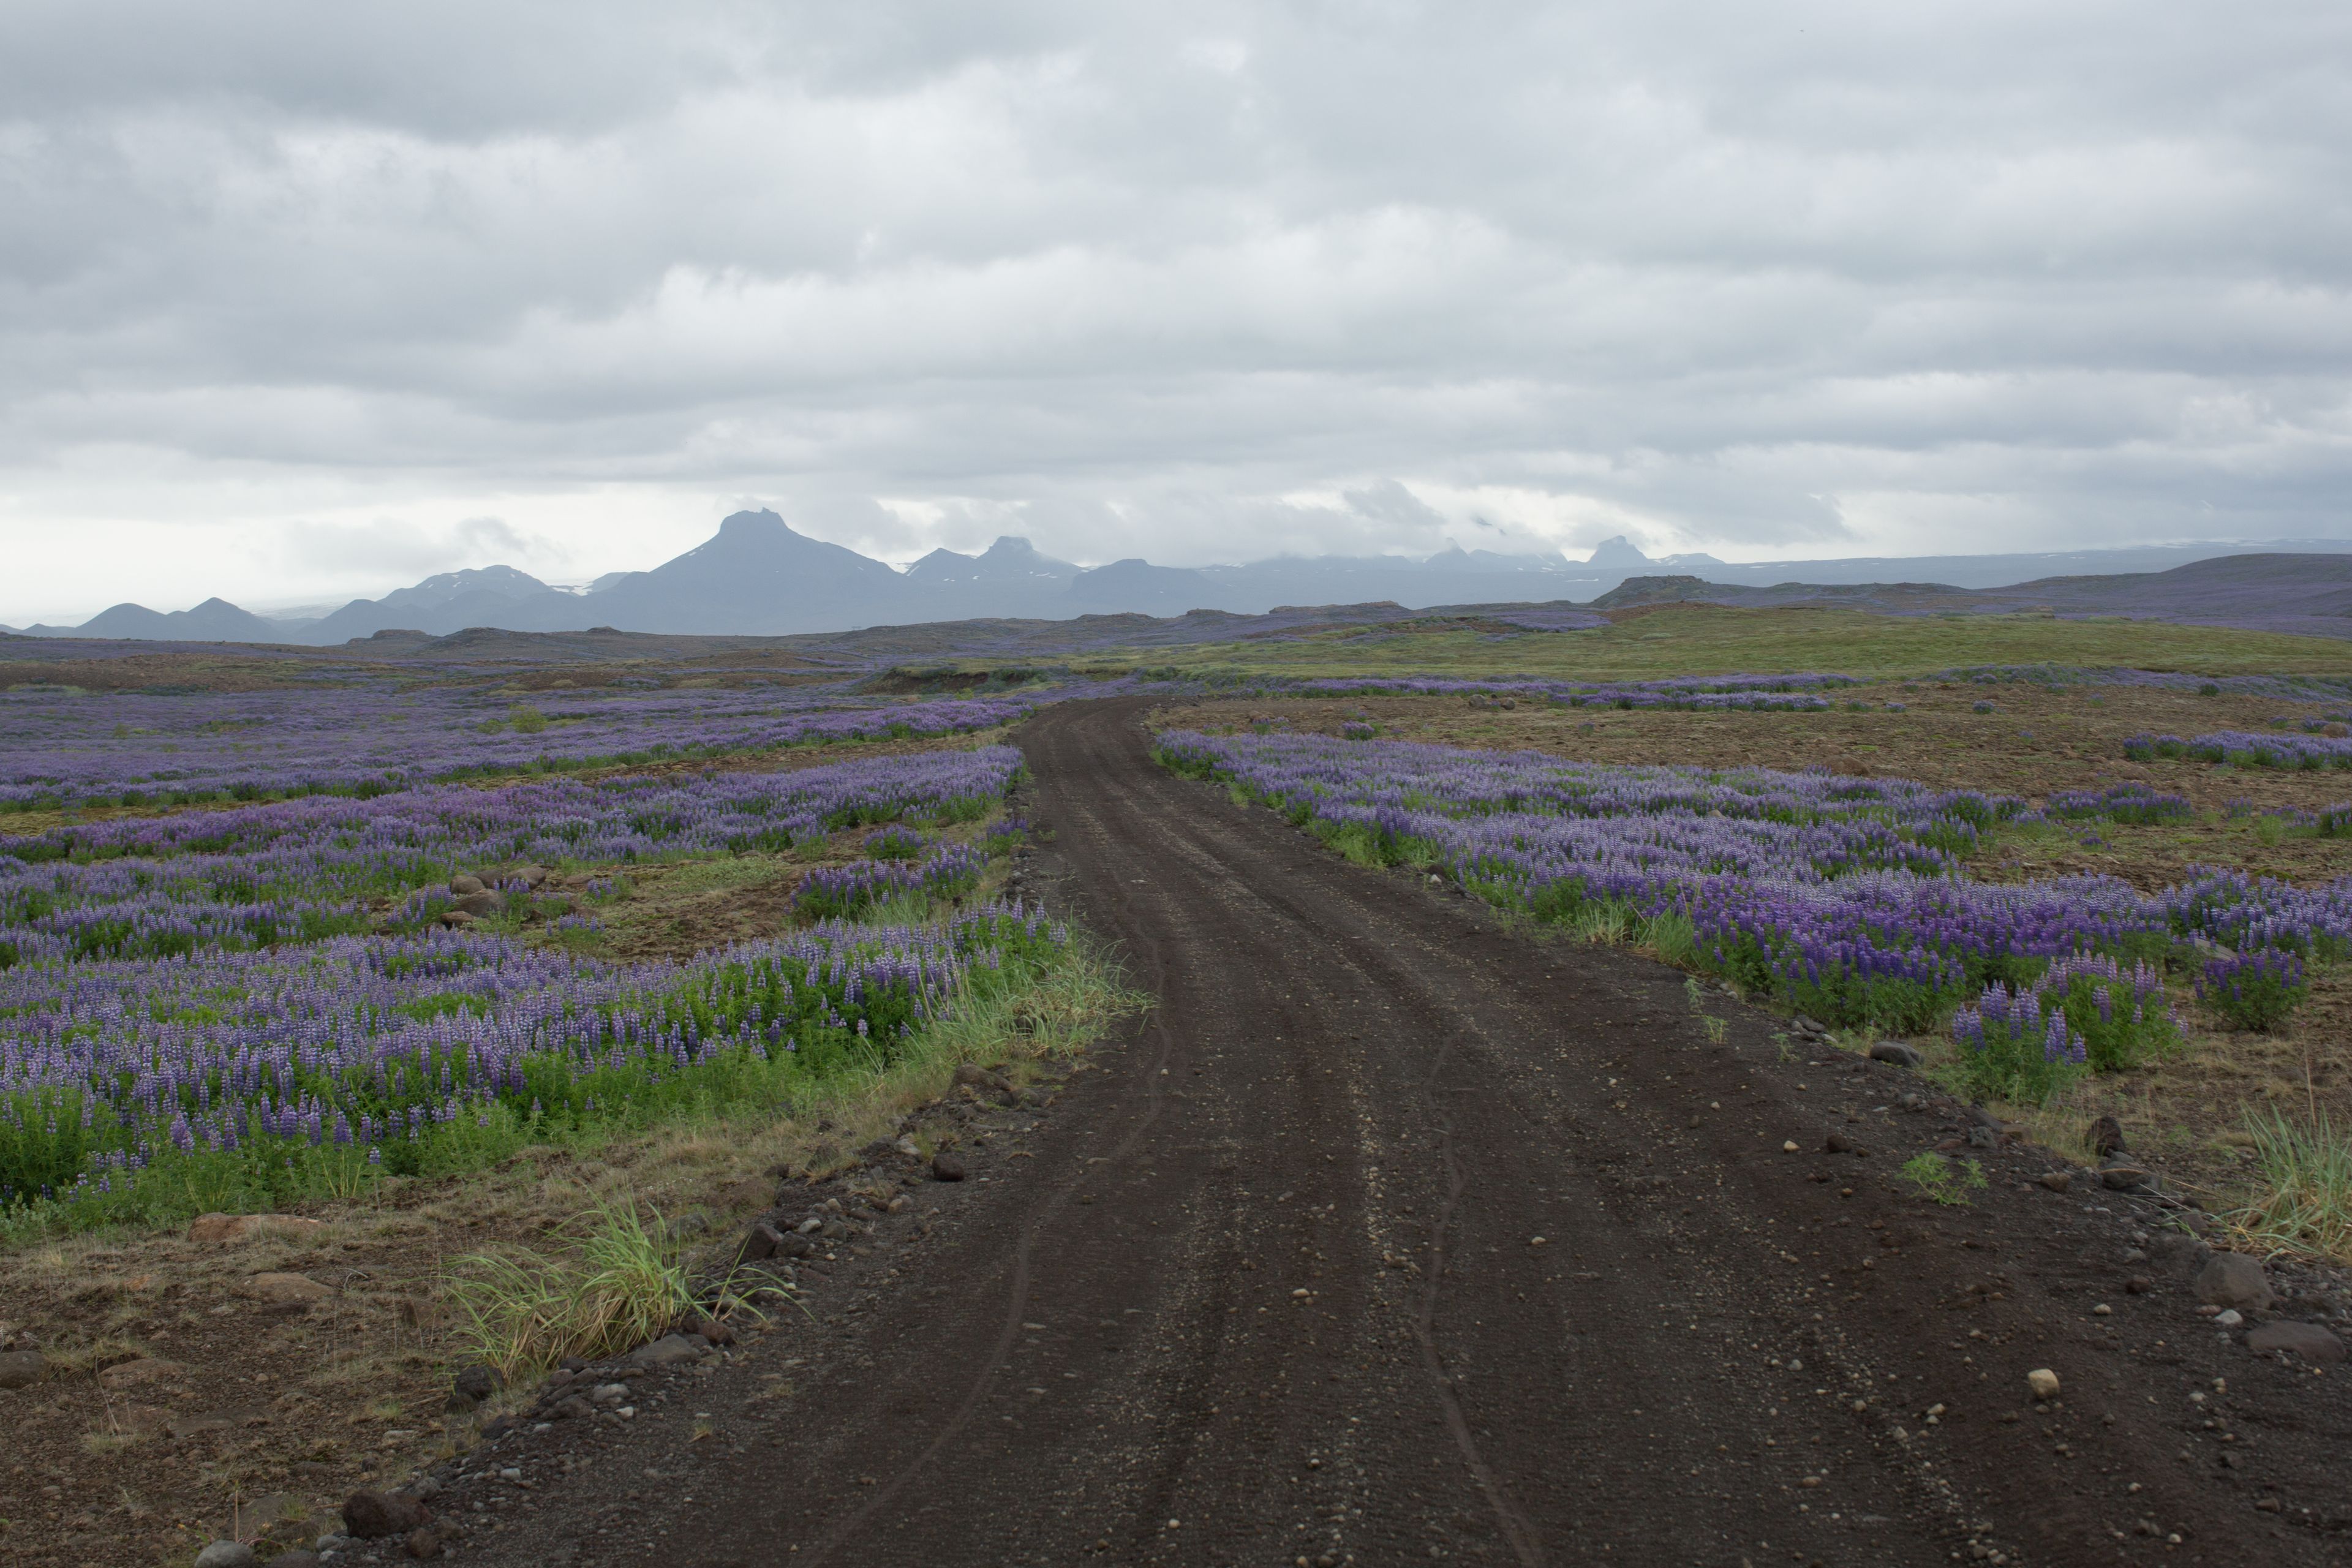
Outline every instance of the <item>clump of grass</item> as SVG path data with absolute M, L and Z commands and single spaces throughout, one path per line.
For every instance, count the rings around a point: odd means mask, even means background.
M 2267 1118 L 2249 1115 L 2245 1125 L 2258 1166 L 2257 1186 L 2252 1201 L 2230 1217 L 2241 1234 L 2263 1246 L 2352 1263 L 2352 1140 L 2335 1127 L 2324 1110 L 2303 1121 L 2293 1121 L 2274 1110 Z
M 552 1256 L 526 1250 L 473 1255 L 457 1261 L 446 1281 L 446 1292 L 457 1311 L 458 1338 L 510 1384 L 572 1356 L 595 1360 L 646 1342 L 695 1303 L 675 1240 L 657 1224 L 650 1228 L 635 1203 L 601 1202 L 579 1221 L 580 1239 L 566 1254 Z
M 1612 900 L 1593 899 L 1584 900 L 1576 907 L 1570 918 L 1571 930 L 1580 940 L 1587 942 L 1614 945 L 1624 940 L 1631 913 L 1626 906 Z
M 1987 1188 L 1988 1183 L 1979 1163 L 1972 1159 L 1957 1165 L 1933 1152 L 1923 1152 L 1901 1167 L 1897 1174 L 1911 1184 L 1919 1194 L 1947 1206 L 1966 1205 L 1970 1203 L 1969 1192 Z

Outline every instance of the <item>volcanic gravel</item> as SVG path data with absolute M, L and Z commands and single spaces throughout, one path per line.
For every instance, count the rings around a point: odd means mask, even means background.
M 492 1563 L 2323 1563 L 2352 1551 L 2352 1368 L 2258 1353 L 2196 1310 L 2200 1243 L 2158 1202 L 2105 1191 L 2079 1171 L 2064 1194 L 2040 1183 L 2053 1157 L 2010 1142 L 1905 1072 L 1790 1037 L 1785 1022 L 1708 993 L 1726 1037 L 1712 1042 L 1679 973 L 1618 952 L 1513 934 L 1445 883 L 1349 867 L 1269 813 L 1154 767 L 1139 700 L 1048 709 L 1023 731 L 1046 842 L 1025 874 L 1120 950 L 1156 1008 L 1044 1111 L 989 1111 L 962 1183 L 925 1184 L 921 1203 L 805 1280 L 810 1306 L 737 1351 L 635 1382 L 639 1419 L 560 1422 L 478 1448 L 433 1505 L 469 1523 L 460 1557 Z M 1919 1197 L 1896 1169 L 1938 1144 L 1979 1162 L 1989 1185 L 1952 1207 Z M 2027 1373 L 2045 1369 L 2061 1391 L 2037 1403 Z

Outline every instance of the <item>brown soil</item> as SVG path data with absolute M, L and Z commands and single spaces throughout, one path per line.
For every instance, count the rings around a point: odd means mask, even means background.
M 962 1212 L 923 1241 L 913 1227 L 818 1284 L 809 1321 L 789 1320 L 727 1365 L 672 1378 L 644 1420 L 528 1428 L 470 1458 L 435 1506 L 473 1522 L 465 1556 L 494 1563 L 1399 1563 L 1410 1561 L 1869 1563 L 2337 1562 L 2352 1512 L 2339 1454 L 2352 1429 L 2352 1375 L 2255 1355 L 2195 1313 L 2186 1237 L 2144 1200 L 2032 1184 L 2052 1158 L 2013 1144 L 1976 1152 L 1989 1185 L 1951 1207 L 1922 1198 L 1897 1167 L 1965 1131 L 1957 1105 L 1891 1109 L 1917 1079 L 1827 1051 L 1790 1050 L 1774 1018 L 1710 996 L 1722 1041 L 1691 1010 L 1680 974 L 1614 951 L 1514 937 L 1445 887 L 1349 867 L 1274 817 L 1153 768 L 1134 703 L 1057 706 L 1024 731 L 1066 893 L 1159 999 L 1145 1031 L 958 1199 Z M 2299 1317 L 2343 1310 L 2282 1270 Z M 2048 1367 L 2064 1382 L 2059 1400 L 2035 1404 L 2025 1373 Z M 1823 1152 L 1831 1131 L 1868 1146 L 1864 1158 Z
M 1274 720 L 1297 731 L 1336 734 L 1349 718 L 1368 714 L 1392 738 L 1498 749 L 1530 749 L 1600 763 L 1798 768 L 1818 766 L 1850 774 L 1912 778 L 1942 789 L 1964 787 L 2042 799 L 2053 792 L 2139 780 L 2213 810 L 2242 798 L 2259 807 L 2315 808 L 2352 799 L 2352 770 L 2311 773 L 2236 768 L 2178 760 L 2137 763 L 2123 758 L 2122 741 L 2142 731 L 2188 735 L 2226 729 L 2267 731 L 2273 717 L 2319 718 L 2345 705 L 2120 687 L 1995 686 L 1885 682 L 1831 693 L 1839 706 L 1822 713 L 1570 709 L 1522 702 L 1507 710 L 1446 697 L 1238 700 L 1189 703 L 1169 710 L 1171 720 L 1199 727 L 1248 727 L 1253 720 Z M 1997 704 L 1990 715 L 1972 710 L 1983 700 Z M 2339 851 L 2345 869 L 2352 869 L 2352 847 Z M 1871 703 L 1870 711 L 1849 711 L 1849 700 Z M 1885 711 L 1888 701 L 1903 702 L 1906 711 Z

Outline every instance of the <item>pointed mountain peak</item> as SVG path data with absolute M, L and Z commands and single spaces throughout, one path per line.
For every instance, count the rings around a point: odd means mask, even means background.
M 1652 564 L 1650 558 L 1631 542 L 1625 535 L 1620 534 L 1601 542 L 1588 559 L 1587 565 L 1627 571 Z
M 717 538 L 720 541 L 738 542 L 771 539 L 793 532 L 778 513 L 769 508 L 756 510 L 743 510 L 730 515 L 721 521 Z

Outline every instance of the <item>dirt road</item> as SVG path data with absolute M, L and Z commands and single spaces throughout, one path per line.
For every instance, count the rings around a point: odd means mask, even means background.
M 1109 1055 L 931 1238 L 821 1302 L 809 1334 L 780 1333 L 693 1391 L 717 1441 L 643 1422 L 465 1549 L 488 1562 L 1007 1564 L 1540 1563 L 2322 1563 L 2352 1547 L 2342 1454 L 2352 1377 L 2253 1357 L 2195 1315 L 2186 1262 L 2111 1194 L 2022 1184 L 2050 1163 L 2031 1150 L 1980 1153 L 1990 1187 L 1948 1208 L 1907 1194 L 1895 1168 L 1961 1126 L 1896 1104 L 1916 1080 L 1818 1048 L 1785 1060 L 1769 1016 L 1711 997 L 1728 1031 L 1715 1043 L 1675 973 L 1609 951 L 1512 936 L 1446 886 L 1348 867 L 1274 816 L 1154 768 L 1135 704 L 1063 704 L 1026 726 L 1052 897 L 1118 947 L 1158 1005 L 1131 1044 Z M 747 1436 L 740 1409 L 793 1355 L 790 1413 Z M 2026 1373 L 2055 1369 L 2062 1399 L 2037 1409 Z M 1870 1153 L 1826 1153 L 1836 1131 Z

